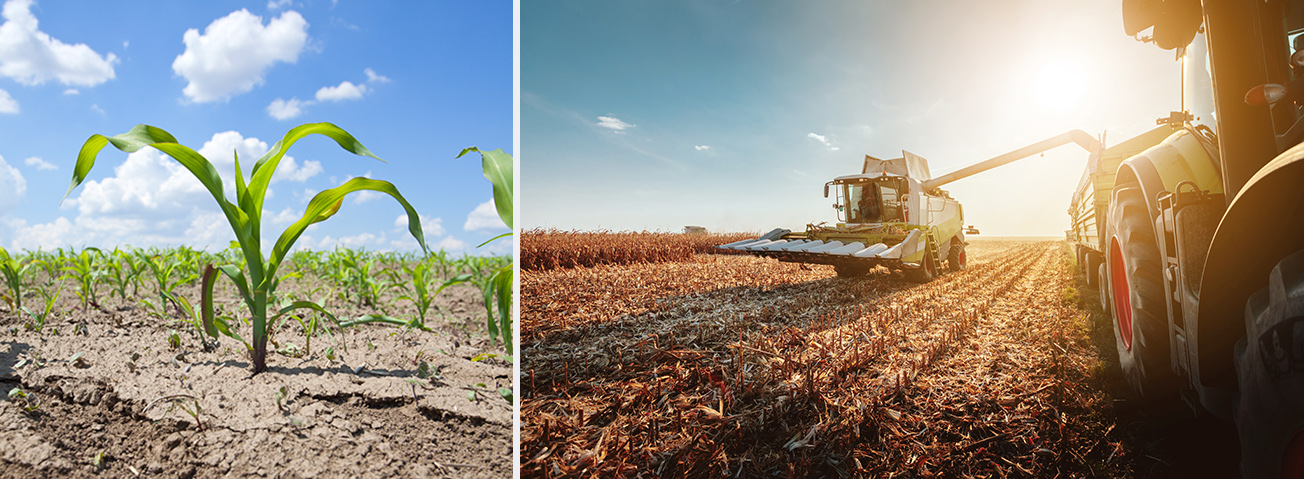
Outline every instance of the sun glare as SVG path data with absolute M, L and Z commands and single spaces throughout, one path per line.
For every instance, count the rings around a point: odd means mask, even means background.
M 1040 105 L 1044 108 L 1058 112 L 1066 111 L 1078 105 L 1081 101 L 1087 87 L 1087 70 L 1074 61 L 1059 59 L 1045 64 L 1036 77 L 1033 87 L 1033 92 Z

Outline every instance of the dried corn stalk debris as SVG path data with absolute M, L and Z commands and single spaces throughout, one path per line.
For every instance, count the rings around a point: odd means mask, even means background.
M 1112 477 L 1127 475 L 1130 465 L 1111 422 L 1100 414 L 1111 398 L 1087 384 L 1096 359 L 1086 334 L 1086 316 L 1063 293 L 1073 283 L 1062 242 L 1019 243 L 972 248 L 970 268 L 923 285 L 908 284 L 882 269 L 863 279 L 837 279 L 830 267 L 780 263 L 754 257 L 695 255 L 679 261 L 522 272 L 522 407 L 521 464 L 523 477 L 896 477 Z

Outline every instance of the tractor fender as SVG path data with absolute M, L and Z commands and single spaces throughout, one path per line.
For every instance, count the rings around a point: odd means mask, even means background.
M 1159 216 L 1157 197 L 1162 191 L 1174 191 L 1181 181 L 1193 181 L 1197 187 L 1212 194 L 1222 194 L 1223 190 L 1217 161 L 1196 134 L 1186 129 L 1175 132 L 1161 142 L 1122 162 L 1117 171 L 1114 184 L 1138 183 L 1141 187 L 1152 221 Z M 1161 232 L 1156 231 L 1156 238 L 1160 237 Z
M 1193 375 L 1198 377 L 1200 384 L 1213 388 L 1235 389 L 1234 345 L 1245 333 L 1245 311 L 1247 298 L 1266 284 L 1266 279 L 1277 262 L 1304 246 L 1304 171 L 1304 144 L 1300 144 L 1279 155 L 1256 173 L 1239 191 L 1228 207 L 1213 235 L 1201 281 L 1199 309 L 1196 324 L 1199 336 L 1190 338 L 1197 345 L 1191 359 Z M 1202 391 L 1201 402 L 1208 401 Z

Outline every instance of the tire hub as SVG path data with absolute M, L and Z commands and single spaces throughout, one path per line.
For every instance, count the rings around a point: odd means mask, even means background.
M 1132 344 L 1132 308 L 1130 302 L 1130 287 L 1127 276 L 1126 266 L 1117 237 L 1113 237 L 1111 241 L 1109 270 L 1114 301 L 1115 316 L 1120 338 L 1126 350 L 1130 351 Z

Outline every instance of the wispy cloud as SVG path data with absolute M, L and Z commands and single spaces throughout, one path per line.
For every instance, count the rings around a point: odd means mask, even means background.
M 813 139 L 817 141 L 826 147 L 830 151 L 838 151 L 839 147 L 835 146 L 830 142 L 826 136 L 817 134 L 812 132 L 813 133 L 808 133 L 807 138 Z
M 386 83 L 390 81 L 388 77 L 378 74 L 374 70 L 370 68 L 365 68 L 364 72 L 368 78 L 368 82 L 375 83 Z
M 706 145 L 695 145 L 694 148 L 697 151 L 703 151 L 710 150 L 712 146 Z
M 10 95 L 7 91 L 0 89 L 0 114 L 15 114 L 19 113 L 19 105 Z
M 58 166 L 50 163 L 46 161 L 39 157 L 29 157 L 24 160 L 26 165 L 35 167 L 39 170 L 57 170 Z
M 599 116 L 597 126 L 610 129 L 617 133 L 624 133 L 627 129 L 635 127 L 636 125 L 625 122 L 615 117 Z

